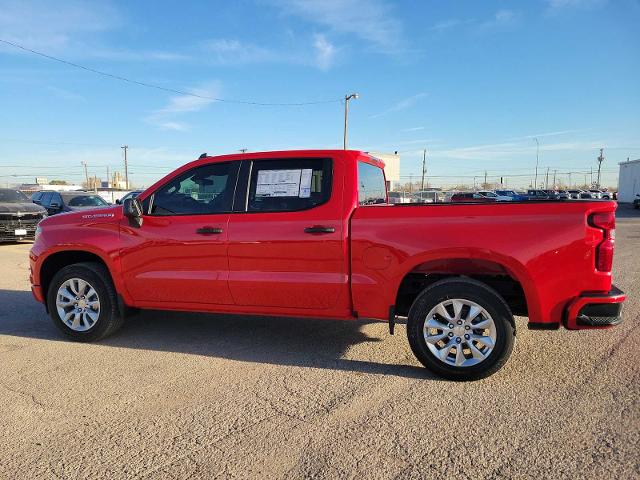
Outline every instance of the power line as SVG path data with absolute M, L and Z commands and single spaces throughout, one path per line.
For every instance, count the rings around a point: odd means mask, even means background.
M 258 106 L 305 106 L 334 103 L 341 103 L 343 98 L 335 99 L 302 102 L 285 102 L 279 103 L 226 99 L 208 96 L 152 84 L 101 71 L 46 54 L 0 38 L 0 42 L 44 58 L 93 73 L 113 79 L 144 87 L 165 91 L 171 93 L 227 103 L 240 104 Z

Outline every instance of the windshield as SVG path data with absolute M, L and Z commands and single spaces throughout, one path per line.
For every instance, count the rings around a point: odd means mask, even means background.
M 30 199 L 26 195 L 19 191 L 8 189 L 0 189 L 0 203 L 31 203 Z
M 77 207 L 100 206 L 109 205 L 102 197 L 95 195 L 82 195 L 67 199 L 67 205 L 71 207 Z

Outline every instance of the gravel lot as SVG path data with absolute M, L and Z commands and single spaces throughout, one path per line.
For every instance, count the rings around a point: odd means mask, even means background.
M 637 348 L 640 341 L 640 213 L 621 206 L 618 220 L 615 283 L 628 293 L 623 326 L 605 332 L 527 331 L 524 319 L 518 319 L 517 345 L 507 366 L 493 377 L 474 383 L 452 383 L 435 378 L 417 364 L 407 345 L 403 324 L 391 338 L 384 323 L 343 322 L 147 312 L 134 316 L 118 334 L 95 345 L 66 342 L 28 290 L 28 244 L 0 244 L 0 478 L 33 478 L 414 478 L 458 476 L 462 478 L 637 478 L 640 473 L 640 360 Z

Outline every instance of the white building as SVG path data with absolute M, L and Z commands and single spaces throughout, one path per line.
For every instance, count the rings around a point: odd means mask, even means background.
M 618 193 L 617 198 L 619 202 L 628 203 L 632 202 L 636 198 L 636 194 L 640 194 L 640 159 L 629 161 L 619 163 L 620 168 L 619 173 Z
M 385 164 L 385 175 L 387 183 L 387 187 L 390 191 L 395 189 L 400 181 L 400 155 L 397 153 L 367 152 L 372 156 L 382 160 Z

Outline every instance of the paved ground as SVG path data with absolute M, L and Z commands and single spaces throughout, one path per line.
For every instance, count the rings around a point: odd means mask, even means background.
M 27 268 L 28 244 L 0 245 L 0 478 L 8 478 L 361 478 L 458 477 L 463 478 L 637 478 L 640 473 L 640 359 L 637 351 L 640 338 L 640 215 L 629 209 L 620 210 L 615 282 L 629 294 L 624 325 L 607 332 L 537 332 L 524 329 L 524 319 L 518 319 L 518 342 L 508 365 L 493 377 L 474 383 L 451 383 L 434 378 L 417 365 L 407 345 L 403 326 L 390 338 L 385 324 L 210 316 L 148 312 L 133 318 L 119 334 L 96 345 L 65 342 L 28 291 Z

